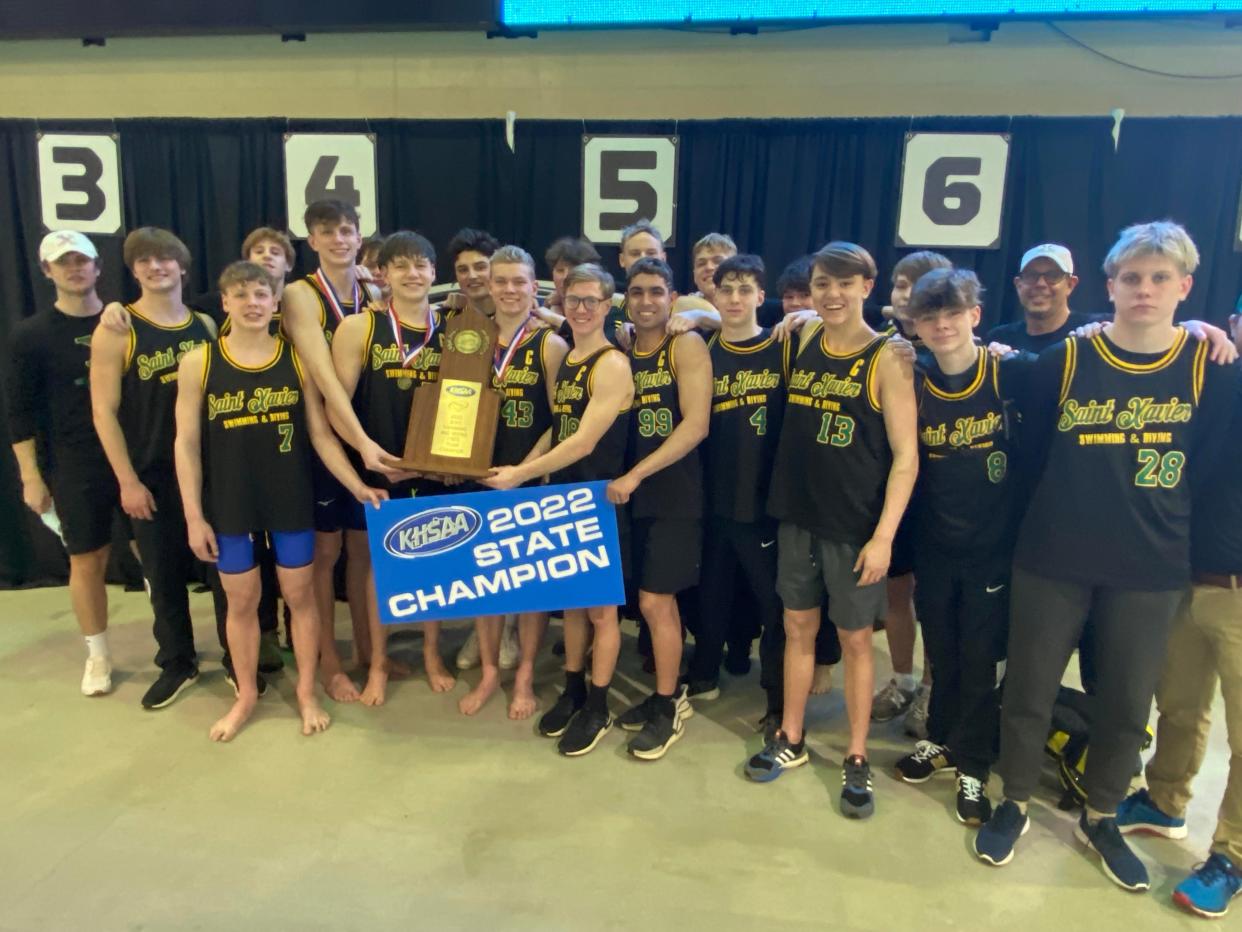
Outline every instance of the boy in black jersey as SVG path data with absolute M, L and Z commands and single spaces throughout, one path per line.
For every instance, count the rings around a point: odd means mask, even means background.
M 382 464 L 387 454 L 364 430 L 335 371 L 329 346 L 339 325 L 378 297 L 378 292 L 357 277 L 355 263 L 361 243 L 358 214 L 352 206 L 334 199 L 310 203 L 304 215 L 308 244 L 319 260 L 314 273 L 287 286 L 281 305 L 282 330 L 296 348 L 305 371 L 313 378 L 324 400 L 331 422 L 342 438 L 361 455 L 362 465 L 372 473 L 390 477 L 393 471 Z M 314 460 L 316 515 L 315 581 L 321 627 L 320 670 L 328 696 L 339 702 L 358 701 L 359 691 L 344 671 L 335 638 L 335 570 L 342 548 L 342 532 L 354 511 L 354 502 L 321 462 Z M 347 547 L 346 584 L 357 657 L 365 664 L 373 653 L 368 639 L 367 580 L 368 555 L 365 538 L 355 537 Z
M 499 333 L 493 366 L 493 383 L 504 393 L 493 454 L 494 465 L 515 465 L 542 455 L 550 448 L 552 419 L 551 402 L 557 372 L 569 346 L 549 328 L 540 326 L 534 315 L 536 283 L 533 258 L 517 246 L 503 246 L 491 256 L 489 287 Z M 537 707 L 533 687 L 534 663 L 547 621 L 546 612 L 530 612 L 518 617 L 519 658 L 509 716 L 514 721 L 529 718 Z M 461 713 L 473 716 L 499 687 L 503 616 L 476 618 L 475 627 L 483 673 L 479 684 L 458 702 Z
M 975 838 L 975 852 L 985 862 L 1000 866 L 1012 859 L 1016 840 L 1030 827 L 1025 808 L 1036 785 L 1055 696 L 1089 610 L 1092 615 L 1097 676 L 1089 754 L 1083 781 L 1088 800 L 1075 835 L 1100 856 L 1107 876 L 1128 891 L 1148 889 L 1147 870 L 1120 835 L 1114 812 L 1126 793 L 1146 725 L 1172 618 L 1190 579 L 1189 522 L 1192 492 L 1213 468 L 1227 430 L 1236 372 L 1207 364 L 1208 344 L 1198 343 L 1172 321 L 1178 305 L 1189 292 L 1199 253 L 1185 230 L 1170 221 L 1128 227 L 1103 263 L 1116 319 L 1092 339 L 1071 338 L 1041 354 L 1034 370 L 1033 402 L 1023 422 L 1038 480 L 1017 540 L 1013 573 L 1008 661 L 1001 719 L 1000 771 L 1007 796 Z
M 165 230 L 145 226 L 127 235 L 123 248 L 124 259 L 141 288 L 141 297 L 127 308 L 132 323 L 124 336 L 108 328 L 97 329 L 91 341 L 90 380 L 94 425 L 120 488 L 121 505 L 131 519 L 155 615 L 154 632 L 159 648 L 155 659 L 162 672 L 141 700 L 145 709 L 167 707 L 198 675 L 187 588 L 192 562 L 173 462 L 174 416 L 178 362 L 188 351 L 215 338 L 215 327 L 207 316 L 193 313 L 182 303 L 182 282 L 190 261 L 189 251 L 176 236 Z
M 768 487 L 785 407 L 785 393 L 791 369 L 792 342 L 777 340 L 756 322 L 756 312 L 764 297 L 764 265 L 757 255 L 737 255 L 726 259 L 716 268 L 714 297 L 721 314 L 722 328 L 708 343 L 714 380 L 709 433 L 702 448 L 707 499 L 698 627 L 695 633 L 695 650 L 687 675 L 690 697 L 711 697 L 717 690 L 724 640 L 745 621 L 737 616 L 736 581 L 740 577 L 757 610 L 761 627 L 761 683 L 767 693 L 769 715 L 782 707 L 784 634 L 780 602 L 772 585 L 777 572 L 776 525 L 766 514 Z M 730 644 L 749 643 L 750 635 L 733 636 Z
M 675 295 L 670 268 L 660 259 L 642 258 L 630 265 L 626 296 L 636 335 L 630 354 L 635 390 L 627 458 L 628 470 L 608 485 L 608 499 L 618 505 L 630 504 L 632 576 L 637 583 L 640 612 L 650 628 L 656 672 L 656 691 L 618 718 L 621 727 L 639 733 L 628 745 L 629 754 L 644 760 L 660 759 L 683 732 L 683 720 L 692 714 L 683 686 L 678 688 L 683 638 L 675 594 L 698 583 L 702 546 L 702 469 L 697 447 L 707 435 L 711 402 L 711 360 L 701 336 L 692 332 L 672 336 L 666 330 Z
M 495 466 L 486 484 L 494 488 L 509 489 L 551 473 L 552 482 L 565 483 L 612 479 L 622 472 L 634 385 L 627 356 L 611 345 L 603 332 L 614 288 L 613 276 L 599 266 L 585 265 L 575 269 L 566 277 L 563 309 L 574 336 L 574 348 L 565 356 L 557 376 L 553 404 L 552 446 L 548 452 L 514 466 Z M 606 700 L 621 645 L 617 608 L 613 606 L 565 610 L 565 689 L 554 706 L 539 719 L 538 730 L 544 736 L 558 738 L 558 750 L 566 756 L 580 756 L 594 749 L 613 724 Z M 586 686 L 585 665 L 588 643 L 587 620 L 593 627 L 591 686 Z
M 931 669 L 925 663 L 922 683 L 917 685 L 914 673 L 914 652 L 916 637 L 916 623 L 912 599 L 916 581 L 912 572 L 913 550 L 911 515 L 908 509 L 894 540 L 893 557 L 888 574 L 887 591 L 888 610 L 884 618 L 884 627 L 893 669 L 892 679 L 873 697 L 872 722 L 886 722 L 906 713 L 905 730 L 914 737 L 925 738 L 931 687 Z M 912 289 L 924 274 L 934 269 L 951 268 L 951 263 L 943 255 L 930 251 L 919 251 L 902 257 L 892 269 L 890 306 L 884 309 L 885 316 L 892 318 L 892 333 L 915 339 L 909 323 L 903 319 Z
M 823 324 L 805 336 L 791 377 L 768 503 L 769 514 L 780 521 L 777 590 L 783 600 L 786 634 L 784 715 L 781 729 L 746 766 L 747 776 L 763 782 L 808 761 L 803 730 L 805 709 L 813 675 L 815 635 L 820 623 L 821 592 L 826 588 L 845 659 L 845 697 L 850 726 L 840 806 L 847 818 L 871 816 L 874 806 L 866 747 L 874 674 L 871 646 L 873 623 L 884 607 L 884 580 L 890 563 L 892 542 L 918 473 L 917 420 L 910 367 L 863 320 L 863 302 L 873 289 L 877 270 L 869 252 L 854 244 L 833 241 L 815 255 L 811 282 L 813 301 Z
M 353 409 L 365 432 L 386 448 L 403 449 L 409 421 L 413 390 L 420 384 L 438 381 L 441 358 L 442 318 L 427 298 L 435 278 L 435 249 L 421 234 L 401 230 L 387 237 L 379 258 L 392 293 L 386 307 L 372 308 L 344 320 L 333 341 L 332 354 L 339 383 L 352 399 Z M 387 680 L 394 671 L 394 661 L 385 655 L 386 628 L 379 622 L 363 512 L 356 508 L 344 518 L 351 562 L 355 559 L 365 575 L 371 660 L 361 702 L 378 706 L 385 701 Z M 422 623 L 425 674 L 433 692 L 448 692 L 456 681 L 444 663 L 439 651 L 440 621 Z M 393 498 L 444 492 L 443 483 L 423 478 L 393 482 L 369 469 L 364 476 L 370 484 L 386 488 Z
M 932 693 L 927 738 L 897 764 L 898 775 L 908 783 L 921 783 L 937 773 L 957 772 L 956 816 L 961 823 L 977 826 L 991 817 L 985 790 L 998 739 L 997 663 L 1004 658 L 1014 517 L 1014 430 L 1017 418 L 1013 402 L 1022 395 L 1035 356 L 1014 354 L 1000 361 L 974 342 L 973 331 L 979 320 L 981 287 L 973 272 L 940 267 L 920 276 L 901 311 L 932 358 L 916 375 L 921 457 L 918 485 L 911 507 L 914 570 L 919 581 L 914 596 L 936 682 Z
M 213 741 L 230 741 L 249 718 L 258 699 L 257 676 L 260 632 L 257 612 L 261 586 L 254 536 L 270 536 L 282 592 L 291 612 L 294 647 L 298 665 L 297 697 L 304 736 L 326 730 L 330 721 L 315 697 L 319 633 L 313 582 L 313 489 L 310 470 L 312 443 L 325 464 L 354 496 L 377 506 L 384 493 L 366 487 L 354 471 L 328 424 L 313 380 L 304 379 L 295 349 L 268 329 L 275 309 L 275 282 L 261 266 L 245 261 L 232 264 L 221 275 L 219 286 L 230 325 L 217 344 L 199 347 L 184 355 L 179 366 L 177 406 L 176 466 L 191 547 L 200 559 L 216 564 L 228 604 L 228 646 L 233 659 L 237 698 L 229 713 L 214 724 L 208 733 Z
M 71 604 L 89 650 L 80 689 L 87 696 L 102 695 L 112 690 L 112 667 L 107 635 L 107 595 L 105 583 L 113 517 L 119 507 L 119 490 L 91 421 L 88 364 L 91 342 L 103 305 L 95 290 L 100 269 L 96 247 L 87 237 L 74 231 L 49 232 L 39 246 L 40 268 L 56 290 L 55 305 L 21 321 L 14 327 L 7 383 L 10 436 L 19 468 L 25 505 L 46 520 L 59 519 L 62 539 L 69 556 L 69 587 Z

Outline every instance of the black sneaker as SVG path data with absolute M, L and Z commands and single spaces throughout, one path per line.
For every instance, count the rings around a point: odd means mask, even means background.
M 652 716 L 653 704 L 658 700 L 654 692 L 616 718 L 616 723 L 623 729 L 629 731 L 641 731 Z M 688 690 L 686 684 L 680 684 L 673 697 L 680 717 L 683 721 L 694 716 L 694 711 L 689 701 Z
M 652 705 L 651 714 L 643 728 L 629 743 L 627 749 L 631 755 L 641 760 L 659 760 L 667 751 L 683 735 L 684 727 L 676 704 L 656 702 Z
M 924 740 L 916 743 L 915 750 L 898 761 L 895 766 L 897 774 L 904 782 L 915 784 L 924 782 L 937 774 L 952 774 L 955 763 L 952 753 L 947 747 Z
M 582 756 L 593 750 L 606 733 L 611 729 L 613 722 L 612 716 L 606 711 L 602 712 L 594 711 L 584 705 L 574 716 L 558 742 L 558 751 L 565 756 Z
M 710 701 L 719 697 L 721 691 L 717 680 L 699 680 L 683 679 L 679 685 L 685 687 L 687 699 L 692 700 Z
M 575 697 L 567 690 L 562 692 L 554 706 L 545 713 L 538 721 L 537 728 L 540 734 L 546 737 L 554 738 L 562 737 L 574 716 L 585 704 L 585 697 Z
M 849 818 L 861 819 L 870 817 L 874 812 L 874 801 L 870 766 L 866 758 L 859 755 L 853 755 L 845 760 L 842 773 L 843 787 L 840 799 L 840 807 L 842 814 Z
M 957 778 L 956 817 L 960 823 L 975 827 L 981 826 L 991 818 L 992 807 L 985 791 L 985 782 L 977 778 L 959 772 Z
M 974 840 L 974 849 L 978 858 L 986 863 L 999 867 L 1007 864 L 1013 859 L 1015 846 L 1019 838 L 1027 833 L 1030 827 L 1029 817 L 1021 811 L 1017 803 L 1005 799 L 996 809 L 990 819 L 982 825 Z
M 744 767 L 745 774 L 754 782 L 770 782 L 776 779 L 787 770 L 805 765 L 810 760 L 805 744 L 805 736 L 796 744 L 790 742 L 785 734 L 778 729 L 759 753 L 751 757 Z
M 144 708 L 149 710 L 162 709 L 173 703 L 180 693 L 197 679 L 199 672 L 197 666 L 175 666 L 163 670 L 142 698 L 141 703 Z
M 230 685 L 234 692 L 235 697 L 239 696 L 239 689 L 231 662 L 225 661 L 223 664 L 226 682 Z M 261 672 L 256 672 L 256 679 L 257 695 L 260 697 L 264 696 L 267 690 L 267 681 Z
M 1075 829 L 1075 835 L 1080 842 L 1098 854 L 1105 874 L 1117 885 L 1130 892 L 1142 892 L 1150 889 L 1147 869 L 1126 843 L 1118 827 L 1115 817 L 1102 818 L 1092 825 L 1088 821 L 1084 810 Z

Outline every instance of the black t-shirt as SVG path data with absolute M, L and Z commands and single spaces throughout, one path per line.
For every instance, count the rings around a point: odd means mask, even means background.
M 1055 330 L 1044 334 L 1029 334 L 1025 319 L 996 327 L 989 331 L 984 341 L 1001 343 L 1017 350 L 1039 354 L 1049 347 L 1061 342 L 1074 330 L 1089 323 L 1111 320 L 1110 315 L 1094 315 L 1071 311 L 1065 323 Z
M 1235 403 L 1232 422 L 1227 432 L 1223 447 L 1213 469 L 1209 472 L 1193 502 L 1191 516 L 1191 566 L 1194 571 L 1225 575 L 1242 573 L 1242 481 L 1238 473 L 1238 464 L 1242 462 L 1242 377 L 1236 381 Z
M 14 325 L 7 382 L 10 432 L 13 443 L 34 439 L 41 470 L 50 475 L 58 469 L 72 470 L 75 476 L 110 470 L 93 424 L 88 372 L 91 338 L 100 315 L 73 317 L 53 308 L 46 308 Z

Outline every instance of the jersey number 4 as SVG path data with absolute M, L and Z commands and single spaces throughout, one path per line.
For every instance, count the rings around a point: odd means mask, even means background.
M 826 444 L 838 447 L 845 447 L 851 444 L 855 425 L 855 420 L 847 415 L 825 412 L 822 416 L 820 428 L 816 438 L 817 443 Z
M 1176 487 L 1180 482 L 1185 462 L 1185 455 L 1180 451 L 1172 450 L 1161 455 L 1156 449 L 1142 448 L 1137 451 L 1138 470 L 1134 481 L 1136 486 L 1142 488 L 1161 488 L 1170 489 Z

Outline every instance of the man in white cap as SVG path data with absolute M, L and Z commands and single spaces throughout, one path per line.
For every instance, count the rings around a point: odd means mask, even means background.
M 1078 283 L 1071 253 L 1065 246 L 1052 242 L 1031 247 L 1022 257 L 1019 274 L 1014 278 L 1015 289 L 1024 310 L 1025 319 L 993 328 L 987 335 L 987 342 L 998 342 L 1017 349 L 1038 354 L 1048 347 L 1060 342 L 1078 327 L 1102 318 L 1069 310 L 1069 297 Z
M 105 578 L 113 518 L 119 507 L 119 490 L 93 425 L 88 373 L 91 340 L 103 305 L 95 290 L 100 271 L 97 249 L 87 237 L 74 231 L 54 231 L 43 238 L 39 250 L 40 267 L 57 291 L 54 304 L 19 322 L 14 329 L 8 378 L 9 422 L 13 448 L 19 467 L 25 504 L 61 533 L 70 561 L 69 589 L 72 606 L 89 652 L 81 687 L 84 696 L 110 693 L 112 668 L 107 639 L 107 601 Z

